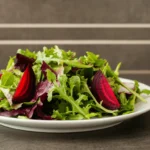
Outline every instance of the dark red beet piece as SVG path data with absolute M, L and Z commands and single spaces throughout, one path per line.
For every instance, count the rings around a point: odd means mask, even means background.
M 32 65 L 35 60 L 32 58 L 27 57 L 21 54 L 16 54 L 16 57 L 17 61 L 15 65 L 15 67 L 23 72 L 24 72 L 26 68 L 28 65 L 29 64 L 31 64 Z
M 14 103 L 18 103 L 25 102 L 32 100 L 33 96 L 34 98 L 35 88 L 35 76 L 33 71 L 31 65 L 28 65 L 26 69 L 23 74 L 23 75 L 13 96 L 12 102 Z
M 92 86 L 92 90 L 94 95 L 98 101 L 103 101 L 102 105 L 107 108 L 113 110 L 120 108 L 120 104 L 115 95 L 111 87 L 108 82 L 106 77 L 103 75 L 101 71 L 97 71 L 97 72 L 94 77 L 93 80 Z

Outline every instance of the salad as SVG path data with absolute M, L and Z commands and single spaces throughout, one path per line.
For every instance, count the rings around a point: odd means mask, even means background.
M 133 83 L 123 83 L 119 77 L 119 70 L 121 63 L 118 64 L 115 70 L 112 69 L 107 60 L 102 58 L 98 55 L 88 51 L 84 56 L 76 57 L 76 53 L 72 51 L 65 51 L 56 46 L 50 48 L 44 47 L 42 51 L 34 52 L 27 49 L 25 50 L 19 49 L 14 57 L 10 57 L 6 68 L 1 70 L 0 75 L 0 116 L 14 117 L 18 118 L 29 119 L 60 120 L 79 120 L 84 119 L 99 118 L 107 116 L 113 116 L 127 114 L 133 112 L 137 99 L 144 102 L 146 101 L 141 95 L 141 93 L 150 94 L 150 91 L 146 89 L 141 91 L 139 88 L 138 80 Z

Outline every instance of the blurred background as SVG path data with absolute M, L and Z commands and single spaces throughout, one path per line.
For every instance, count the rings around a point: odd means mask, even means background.
M 149 61 L 150 52 L 150 0 L 137 0 L 139 1 L 131 0 L 12 0 L 0 0 L 0 68 L 5 67 L 10 55 L 15 55 L 17 49 L 21 48 L 24 49 L 28 48 L 28 49 L 36 51 L 41 49 L 45 46 L 50 47 L 57 44 L 61 49 L 72 50 L 78 53 L 78 55 L 82 55 L 87 51 L 92 51 L 98 54 L 102 57 L 108 59 L 108 60 L 114 69 L 118 62 L 122 61 L 121 76 L 126 78 L 135 79 L 150 85 L 150 59 Z

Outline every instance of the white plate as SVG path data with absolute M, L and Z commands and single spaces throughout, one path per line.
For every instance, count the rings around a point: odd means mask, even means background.
M 135 111 L 133 113 L 125 115 L 111 117 L 94 119 L 88 120 L 66 120 L 68 121 L 54 120 L 51 121 L 47 120 L 28 120 L 13 118 L 0 116 L 0 124 L 8 127 L 22 130 L 38 132 L 44 132 L 59 133 L 74 132 L 89 131 L 94 130 L 107 128 L 118 124 L 126 120 L 140 115 L 150 110 L 150 95 L 148 98 L 148 95 L 146 99 L 147 101 L 146 103 L 142 102 L 139 101 L 136 105 L 135 107 Z M 150 86 L 140 83 L 140 89 L 150 89 Z M 133 82 L 132 80 L 124 79 L 122 79 L 122 81 L 127 82 Z

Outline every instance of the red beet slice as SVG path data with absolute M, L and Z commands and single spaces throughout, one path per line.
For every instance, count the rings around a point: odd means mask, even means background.
M 113 110 L 120 108 L 120 104 L 115 95 L 111 87 L 108 82 L 106 77 L 103 75 L 101 71 L 97 71 L 97 72 L 94 77 L 93 80 L 92 86 L 92 90 L 94 95 L 98 101 L 103 101 L 102 105 L 107 108 Z
M 21 54 L 17 54 L 16 57 L 17 61 L 15 65 L 15 67 L 21 70 L 22 72 L 25 71 L 25 70 L 29 63 L 30 64 L 32 65 L 35 60 L 32 58 L 27 57 Z
M 31 65 L 28 65 L 25 71 L 24 72 L 22 77 L 14 94 L 12 99 L 13 103 L 18 103 L 30 101 L 34 96 L 35 90 L 35 76 L 33 71 Z

